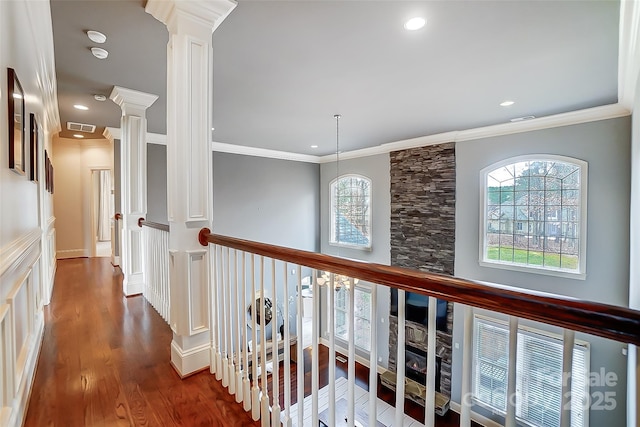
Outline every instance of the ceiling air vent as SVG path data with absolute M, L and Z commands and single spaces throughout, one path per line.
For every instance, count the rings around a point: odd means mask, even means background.
M 67 129 L 73 131 L 79 132 L 94 133 L 96 129 L 95 125 L 86 124 L 71 122 L 67 122 Z

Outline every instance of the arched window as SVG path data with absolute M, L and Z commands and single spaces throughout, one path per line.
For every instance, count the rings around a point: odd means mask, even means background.
M 331 197 L 331 219 L 330 244 L 369 249 L 371 245 L 371 180 L 365 177 L 357 175 L 343 175 L 332 181 L 330 185 Z
M 586 244 L 586 193 L 587 163 L 578 159 L 548 155 L 537 155 L 509 159 L 485 168 L 481 173 L 483 185 L 482 222 L 481 227 L 480 260 L 482 265 L 516 269 L 535 269 L 544 273 L 584 277 Z

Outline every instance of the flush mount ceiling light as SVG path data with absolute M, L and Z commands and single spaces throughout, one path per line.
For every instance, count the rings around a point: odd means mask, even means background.
M 506 100 L 499 104 L 500 106 L 505 107 L 513 105 L 515 102 L 510 100 Z
M 534 115 L 529 115 L 527 116 L 519 117 L 511 119 L 509 120 L 512 122 L 518 122 L 522 121 L 529 120 L 536 118 Z
M 84 135 L 78 134 L 74 134 L 72 135 L 76 138 L 84 138 Z
M 404 23 L 404 28 L 409 31 L 413 31 L 418 30 L 424 27 L 426 23 L 425 19 L 421 17 L 415 17 L 410 19 Z
M 96 43 L 103 44 L 106 40 L 106 35 L 100 32 L 92 30 L 88 30 L 90 31 L 87 31 L 87 35 L 90 40 Z
M 88 107 L 80 104 L 75 104 L 73 107 L 76 109 L 85 111 L 89 109 Z
M 108 56 L 108 51 L 107 51 L 104 49 L 96 47 L 92 47 L 91 50 L 92 53 L 96 58 L 101 59 L 106 59 Z
M 95 94 L 94 97 L 95 100 L 98 101 L 103 102 L 107 99 L 105 95 L 99 94 Z
M 319 145 L 312 145 L 310 147 L 314 149 L 319 147 L 317 146 Z

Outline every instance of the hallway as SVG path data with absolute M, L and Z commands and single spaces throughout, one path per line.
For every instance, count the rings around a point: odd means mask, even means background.
M 45 308 L 45 333 L 26 419 L 25 426 L 105 426 L 124 425 L 173 426 L 245 426 L 256 425 L 215 378 L 206 371 L 181 380 L 170 365 L 170 346 L 172 335 L 170 328 L 141 296 L 126 298 L 122 295 L 122 276 L 119 270 L 112 267 L 108 258 L 79 258 L 58 261 L 55 285 L 51 304 Z

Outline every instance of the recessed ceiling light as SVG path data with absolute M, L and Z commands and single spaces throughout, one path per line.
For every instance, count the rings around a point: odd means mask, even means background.
M 105 95 L 101 94 L 95 94 L 94 97 L 95 100 L 98 101 L 103 102 L 107 99 Z
M 92 53 L 96 58 L 101 59 L 106 59 L 108 55 L 108 51 L 107 51 L 104 49 L 96 47 L 92 47 L 91 50 Z
M 85 111 L 89 109 L 88 107 L 80 104 L 75 104 L 74 107 L 76 109 Z
M 84 135 L 78 134 L 74 134 L 72 135 L 76 138 L 84 138 Z
M 314 149 L 319 147 L 317 146 L 319 145 L 311 145 L 311 148 L 315 148 Z
M 505 107 L 513 105 L 515 103 L 514 101 L 506 100 L 499 104 L 501 106 Z
M 90 40 L 96 43 L 103 44 L 106 40 L 106 35 L 100 32 L 92 30 L 88 30 L 90 31 L 87 31 L 87 35 Z
M 413 31 L 420 29 L 424 27 L 426 23 L 425 19 L 421 17 L 414 17 L 405 22 L 404 27 L 406 30 Z
M 214 131 L 215 129 L 216 128 L 212 127 L 211 130 Z

